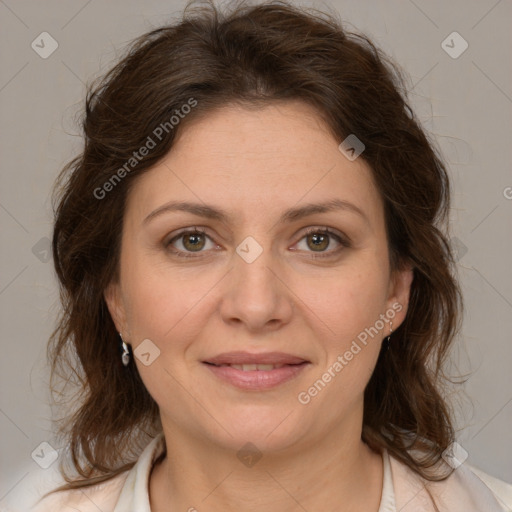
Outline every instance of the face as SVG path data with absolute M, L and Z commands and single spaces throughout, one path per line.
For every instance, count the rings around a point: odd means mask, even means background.
M 134 359 L 144 384 L 159 406 L 165 432 L 178 432 L 223 448 L 238 449 L 249 441 L 265 450 L 292 449 L 323 439 L 330 432 L 354 432 L 360 435 L 364 389 L 374 369 L 383 338 L 398 327 L 405 317 L 413 271 L 390 272 L 383 205 L 369 168 L 362 159 L 348 160 L 313 109 L 297 101 L 253 110 L 227 106 L 185 127 L 167 157 L 138 179 L 127 200 L 123 230 L 119 281 L 106 290 L 105 297 L 116 326 L 135 353 Z

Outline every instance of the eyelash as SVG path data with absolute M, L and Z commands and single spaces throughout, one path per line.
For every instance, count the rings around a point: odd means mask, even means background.
M 307 229 L 303 236 L 298 240 L 300 241 L 309 235 L 314 234 L 328 235 L 336 240 L 342 247 L 336 250 L 323 253 L 319 253 L 311 252 L 311 258 L 316 259 L 328 258 L 338 253 L 345 248 L 350 248 L 351 244 L 348 238 L 342 236 L 327 227 L 317 228 L 313 227 Z M 195 228 L 182 231 L 164 244 L 167 249 L 172 245 L 172 243 L 185 235 L 196 234 L 202 234 L 211 239 L 204 228 L 194 227 Z M 202 251 L 195 253 L 180 251 L 182 250 L 168 249 L 176 256 L 183 258 L 198 258 Z

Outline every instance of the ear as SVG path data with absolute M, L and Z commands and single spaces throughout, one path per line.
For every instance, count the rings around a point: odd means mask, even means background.
M 125 339 L 129 339 L 128 327 L 126 319 L 126 313 L 124 304 L 122 300 L 120 286 L 118 283 L 110 283 L 104 291 L 104 298 L 113 321 L 118 332 L 121 332 Z
M 388 308 L 395 310 L 396 314 L 393 320 L 393 330 L 395 330 L 401 325 L 405 318 L 408 308 L 411 286 L 414 276 L 413 266 L 407 265 L 406 266 L 393 272 L 389 288 L 387 303 Z

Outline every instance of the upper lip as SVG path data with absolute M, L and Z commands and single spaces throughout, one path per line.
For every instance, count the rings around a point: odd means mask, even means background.
M 308 361 L 303 358 L 289 354 L 280 352 L 252 353 L 240 351 L 236 352 L 222 353 L 216 356 L 203 361 L 204 362 L 217 365 L 228 364 L 280 364 L 299 364 Z

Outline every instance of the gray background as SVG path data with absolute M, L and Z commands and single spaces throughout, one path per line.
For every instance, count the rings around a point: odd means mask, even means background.
M 510 266 L 512 215 L 511 135 L 512 131 L 511 42 L 512 2 L 504 0 L 466 1 L 393 0 L 388 2 L 335 0 L 330 3 L 307 3 L 319 8 L 330 4 L 352 27 L 367 33 L 410 74 L 411 103 L 449 161 L 454 190 L 451 228 L 459 251 L 459 272 L 466 303 L 464 326 L 453 353 L 452 372 L 472 372 L 464 387 L 466 395 L 456 395 L 459 424 L 458 441 L 470 455 L 467 462 L 511 483 L 512 479 L 512 371 L 512 283 Z M 105 71 L 131 39 L 172 19 L 186 3 L 179 1 L 28 1 L 0 0 L 1 52 L 0 102 L 2 131 L 1 152 L 0 224 L 2 228 L 0 294 L 2 350 L 0 378 L 0 447 L 2 464 L 0 474 L 0 504 L 6 504 L 37 473 L 43 472 L 30 455 L 44 441 L 60 451 L 52 432 L 45 350 L 59 306 L 57 287 L 48 253 L 52 227 L 49 191 L 60 168 L 80 149 L 82 142 L 74 118 L 83 103 L 85 83 Z M 455 30 L 468 42 L 469 48 L 456 59 L 447 54 L 440 43 Z M 45 30 L 59 43 L 56 52 L 43 60 L 30 45 Z

